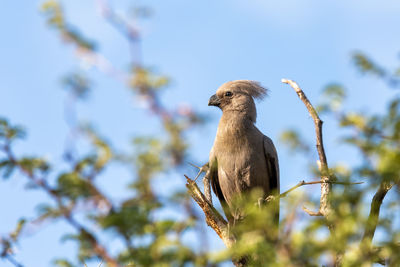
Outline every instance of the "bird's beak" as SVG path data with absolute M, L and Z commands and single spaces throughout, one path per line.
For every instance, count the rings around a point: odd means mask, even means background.
M 220 100 L 217 95 L 216 96 L 215 94 L 211 96 L 208 103 L 208 106 L 215 106 L 219 107 L 221 103 Z

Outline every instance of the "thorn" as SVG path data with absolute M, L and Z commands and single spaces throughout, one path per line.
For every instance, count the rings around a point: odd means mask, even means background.
M 195 165 L 189 162 L 188 163 L 188 164 L 200 170 L 201 170 L 201 167 Z

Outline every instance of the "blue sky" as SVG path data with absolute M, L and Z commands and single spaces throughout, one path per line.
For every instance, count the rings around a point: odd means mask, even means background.
M 309 177 L 305 164 L 309 159 L 291 156 L 279 139 L 279 133 L 288 128 L 299 128 L 304 136 L 313 137 L 313 125 L 304 107 L 291 88 L 280 83 L 281 78 L 295 79 L 313 102 L 317 102 L 322 88 L 330 82 L 343 83 L 348 89 L 347 108 L 371 112 L 383 110 L 387 101 L 395 92 L 376 79 L 362 76 L 352 67 L 350 56 L 353 51 L 363 51 L 386 66 L 393 67 L 398 63 L 400 36 L 398 29 L 400 22 L 400 1 L 319 1 L 315 0 L 297 1 L 226 0 L 218 1 L 154 1 L 145 1 L 154 11 L 153 17 L 140 24 L 143 40 L 143 55 L 144 63 L 171 77 L 173 82 L 161 99 L 170 108 L 185 102 L 210 117 L 210 121 L 204 128 L 193 131 L 188 137 L 192 145 L 191 153 L 200 163 L 207 161 L 220 114 L 220 110 L 206 106 L 208 99 L 223 82 L 238 79 L 257 80 L 270 89 L 269 97 L 258 104 L 258 127 L 273 139 L 279 152 L 281 168 L 281 189 L 286 189 L 300 180 Z M 0 8 L 0 29 L 2 44 L 0 51 L 0 116 L 5 116 L 13 122 L 25 125 L 28 131 L 28 139 L 18 143 L 18 153 L 44 155 L 56 164 L 60 162 L 68 130 L 63 115 L 63 105 L 66 95 L 59 85 L 61 77 L 71 71 L 84 68 L 94 82 L 94 88 L 87 104 L 78 106 L 80 120 L 93 121 L 97 129 L 120 149 L 124 149 L 134 134 L 156 133 L 160 126 L 122 84 L 92 68 L 88 68 L 75 56 L 72 48 L 61 41 L 57 33 L 46 26 L 44 17 L 39 13 L 40 0 L 23 2 L 17 1 L 5 1 Z M 98 41 L 100 52 L 119 68 L 128 68 L 129 52 L 125 39 L 102 19 L 98 11 L 96 1 L 63 1 L 68 20 L 90 38 Z M 69 227 L 60 223 L 45 226 L 37 232 L 26 235 L 18 248 L 18 259 L 28 266 L 50 266 L 50 260 L 56 257 L 73 255 L 73 244 L 59 242 L 60 233 Z M 17 176 L 0 184 L 0 235 L 11 231 L 20 215 L 34 217 L 36 204 L 45 201 L 46 197 L 40 192 L 24 190 L 24 180 Z M 330 162 L 355 162 L 355 153 L 338 144 L 339 134 L 332 119 L 326 118 L 325 127 L 327 156 Z M 100 182 L 114 198 L 122 200 L 124 193 L 117 191 L 129 181 L 129 173 L 120 170 L 105 173 Z M 118 12 L 124 13 L 134 1 L 110 1 Z M 169 186 L 182 186 L 185 180 L 177 178 Z M 213 239 L 214 247 L 222 247 L 221 242 Z M 0 261 L 0 266 L 9 266 L 7 262 Z M 313 193 L 319 191 L 313 186 Z

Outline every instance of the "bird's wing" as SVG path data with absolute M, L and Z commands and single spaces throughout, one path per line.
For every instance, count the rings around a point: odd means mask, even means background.
M 273 195 L 279 195 L 280 186 L 279 171 L 279 166 L 277 153 L 274 145 L 272 141 L 268 136 L 264 136 L 264 152 L 267 165 L 267 169 L 269 182 L 269 193 Z M 274 215 L 273 220 L 275 225 L 278 226 L 279 224 L 279 198 L 271 203 L 274 211 Z
M 278 194 L 280 189 L 279 166 L 277 153 L 274 145 L 272 141 L 269 137 L 265 136 L 264 137 L 264 153 L 267 165 L 267 169 L 269 181 L 269 190 L 275 194 Z
M 213 153 L 213 148 L 210 153 L 209 170 L 209 176 L 211 184 L 211 186 L 215 194 L 218 198 L 220 202 L 228 221 L 230 222 L 233 218 L 230 211 L 229 207 L 223 194 L 220 185 L 218 174 L 218 163 L 217 159 Z

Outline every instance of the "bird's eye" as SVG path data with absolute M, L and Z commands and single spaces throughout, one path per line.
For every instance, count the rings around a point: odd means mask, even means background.
M 233 95 L 232 92 L 229 91 L 224 94 L 226 95 L 224 96 L 229 97 Z

